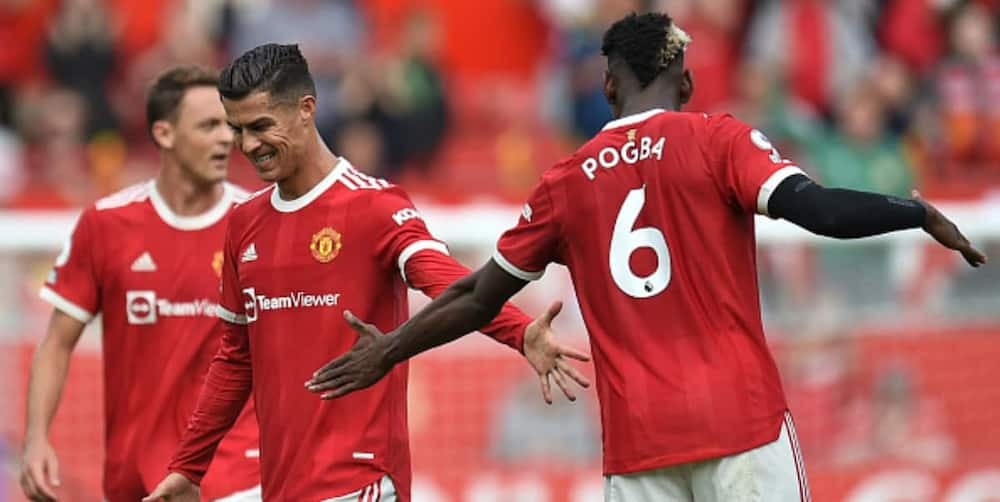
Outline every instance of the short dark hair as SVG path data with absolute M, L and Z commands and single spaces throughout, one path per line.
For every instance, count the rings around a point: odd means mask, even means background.
M 224 68 L 220 73 L 219 86 L 220 95 L 228 99 L 241 99 L 253 92 L 263 91 L 269 93 L 273 99 L 284 102 L 293 102 L 306 95 L 316 96 L 315 85 L 308 68 L 308 63 L 301 53 L 298 46 L 294 44 L 285 45 L 272 43 L 259 46 L 247 51 Z
M 675 61 L 683 61 L 684 48 L 691 39 L 681 31 L 674 29 L 674 21 L 667 14 L 650 12 L 643 14 L 632 13 L 616 22 L 605 32 L 602 45 L 602 54 L 609 58 L 609 63 L 615 60 L 625 62 L 643 89 Z
M 147 131 L 152 135 L 152 127 L 154 123 L 160 120 L 176 121 L 177 111 L 183 98 L 188 90 L 195 87 L 216 87 L 218 83 L 217 74 L 205 68 L 194 65 L 173 66 L 160 74 L 148 88 L 146 100 L 146 113 Z

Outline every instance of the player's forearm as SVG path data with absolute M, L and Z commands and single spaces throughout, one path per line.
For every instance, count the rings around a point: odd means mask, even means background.
M 45 336 L 39 345 L 33 358 L 30 375 L 27 402 L 26 441 L 30 441 L 47 438 L 48 429 L 59 404 L 66 379 L 72 353 L 83 331 L 85 324 L 74 318 L 58 310 L 54 310 Z
M 62 392 L 67 375 L 73 346 L 67 347 L 47 336 L 39 346 L 33 358 L 30 375 L 27 404 L 27 419 L 25 437 L 26 442 L 42 439 L 47 439 L 48 430 L 61 398 Z
M 442 295 L 449 286 L 469 275 L 471 271 L 449 256 L 435 252 L 425 252 L 412 257 L 406 264 L 406 275 L 411 285 L 424 293 L 433 299 Z M 532 319 L 510 303 L 504 303 L 498 315 L 478 330 L 494 339 L 521 352 L 523 348 L 524 331 Z
M 476 284 L 480 271 L 457 281 L 417 314 L 390 334 L 390 339 L 386 354 L 389 364 L 394 365 L 424 351 L 449 342 L 483 327 L 498 315 L 503 305 L 503 300 L 495 301 L 476 293 Z
M 845 239 L 866 237 L 901 230 L 921 227 L 926 219 L 926 210 L 919 202 L 880 194 L 844 189 L 822 187 L 802 175 L 795 175 L 784 180 L 773 193 L 769 202 L 768 211 L 772 216 L 783 218 L 814 233 L 830 237 Z

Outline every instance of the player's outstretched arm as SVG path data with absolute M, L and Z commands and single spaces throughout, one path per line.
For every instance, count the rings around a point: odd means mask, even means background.
M 973 247 L 957 226 L 930 204 L 919 197 L 919 193 L 913 192 L 914 199 L 904 199 L 880 194 L 837 188 L 824 188 L 800 173 L 782 181 L 771 196 L 768 203 L 768 213 L 772 216 L 783 218 L 816 234 L 843 239 L 867 237 L 910 228 L 921 228 L 947 248 L 958 251 L 972 267 L 978 267 L 986 262 L 986 256 Z
M 548 403 L 552 403 L 551 382 L 555 382 L 569 400 L 574 401 L 576 397 L 570 385 L 572 380 L 585 389 L 591 384 L 568 362 L 567 357 L 587 361 L 590 357 L 567 346 L 557 343 L 555 334 L 551 327 L 551 322 L 561 308 L 561 302 L 554 305 L 541 318 L 533 320 L 509 302 L 503 305 L 498 315 L 479 330 L 496 340 L 521 352 L 539 376 L 543 397 Z M 472 272 L 449 255 L 433 251 L 414 254 L 405 264 L 406 270 L 405 276 L 412 287 L 420 290 L 433 299 L 441 295 L 452 284 Z
M 369 386 L 381 379 L 396 364 L 424 351 L 451 341 L 482 327 L 495 317 L 506 301 L 524 286 L 526 282 L 509 274 L 491 260 L 478 271 L 456 282 L 437 298 L 396 330 L 385 336 L 374 326 L 358 320 L 349 312 L 345 312 L 345 318 L 359 335 L 359 340 L 351 350 L 318 370 L 306 385 L 312 392 L 324 392 L 323 399 L 332 399 Z M 554 308 L 532 323 L 544 333 L 558 309 Z M 578 358 L 587 356 L 571 351 L 560 353 L 561 356 Z M 526 332 L 526 344 L 529 336 Z
M 21 469 L 20 483 L 27 498 L 34 501 L 55 500 L 54 488 L 60 486 L 58 461 L 54 450 L 48 440 L 48 430 L 59 403 L 66 378 L 71 355 L 86 324 L 55 308 L 44 338 L 35 352 L 31 368 L 27 404 L 27 420 Z

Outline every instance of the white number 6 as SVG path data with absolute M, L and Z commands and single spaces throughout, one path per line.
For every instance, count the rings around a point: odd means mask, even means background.
M 645 203 L 645 184 L 641 187 L 630 191 L 621 207 L 615 223 L 610 246 L 609 260 L 611 276 L 615 283 L 624 293 L 636 298 L 649 298 L 665 290 L 671 281 L 671 263 L 669 250 L 663 233 L 655 227 L 632 229 Z M 657 260 L 656 269 L 648 276 L 640 277 L 631 270 L 630 257 L 638 248 L 648 247 L 655 252 Z

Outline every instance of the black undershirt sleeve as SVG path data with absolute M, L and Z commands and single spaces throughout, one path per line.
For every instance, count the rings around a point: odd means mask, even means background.
M 914 200 L 867 192 L 836 188 L 826 188 L 817 184 L 805 175 L 797 174 L 784 179 L 771 195 L 768 204 L 768 212 L 771 216 L 785 219 L 815 234 L 842 239 L 861 238 L 905 229 L 922 227 L 926 217 L 926 210 L 922 204 Z

